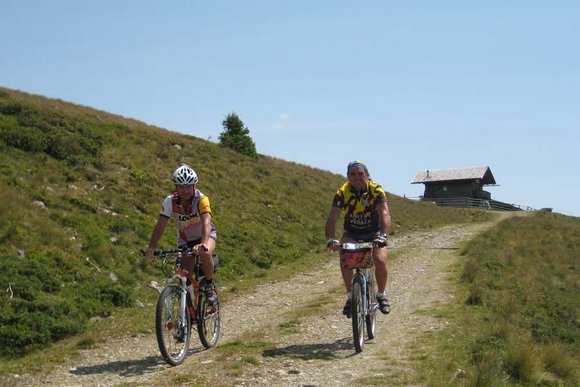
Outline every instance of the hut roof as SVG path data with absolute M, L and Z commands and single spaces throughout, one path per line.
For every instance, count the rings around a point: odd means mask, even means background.
M 488 166 L 481 166 L 477 167 L 433 170 L 418 171 L 411 184 L 425 183 L 445 181 L 474 180 L 479 179 L 483 185 L 492 185 L 496 184 L 493 174 Z

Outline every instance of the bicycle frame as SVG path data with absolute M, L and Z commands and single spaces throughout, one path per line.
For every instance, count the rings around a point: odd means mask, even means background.
M 198 296 L 201 286 L 201 284 L 192 276 L 186 271 L 182 269 L 179 266 L 175 268 L 174 275 L 167 280 L 167 285 L 170 286 L 175 283 L 178 282 L 182 292 L 182 296 L 180 300 L 181 304 L 181 310 L 185 313 L 186 309 L 188 311 L 190 316 L 194 322 L 197 321 L 197 312 L 196 314 L 198 300 Z M 193 294 L 189 292 L 187 281 L 189 278 L 193 292 Z M 192 305 L 187 305 L 187 298 L 188 294 Z M 185 320 L 185 315 L 180 316 Z

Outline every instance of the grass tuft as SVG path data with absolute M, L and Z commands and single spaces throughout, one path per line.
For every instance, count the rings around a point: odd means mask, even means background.
M 543 356 L 542 359 L 545 365 L 546 370 L 560 380 L 565 380 L 576 381 L 580 380 L 580 374 L 578 365 L 575 361 L 574 356 L 566 346 L 554 343 L 543 347 L 541 352 Z
M 536 382 L 538 375 L 538 367 L 535 354 L 534 353 L 534 348 L 530 343 L 526 342 L 522 343 L 518 342 L 509 343 L 505 356 L 503 368 L 507 375 L 516 383 L 529 384 Z

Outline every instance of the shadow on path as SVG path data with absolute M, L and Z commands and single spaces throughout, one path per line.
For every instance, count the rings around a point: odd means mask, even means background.
M 262 355 L 265 357 L 288 357 L 288 356 L 304 360 L 334 360 L 342 358 L 347 358 L 356 355 L 351 337 L 339 339 L 333 343 L 319 344 L 307 344 L 289 345 L 285 347 L 267 350 L 263 351 Z
M 161 355 L 156 356 L 150 356 L 143 359 L 135 360 L 114 361 L 96 365 L 76 367 L 69 372 L 79 376 L 97 374 L 116 374 L 122 377 L 131 377 L 138 376 L 158 371 L 165 368 L 165 366 L 170 367 L 170 365 L 165 362 Z M 188 350 L 188 356 L 202 351 L 202 348 L 197 348 Z

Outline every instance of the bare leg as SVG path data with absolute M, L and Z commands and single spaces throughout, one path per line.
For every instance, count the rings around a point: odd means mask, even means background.
M 214 266 L 212 257 L 215 250 L 216 244 L 215 240 L 210 237 L 207 244 L 208 250 L 205 252 L 199 253 L 202 261 L 202 266 L 205 277 L 208 280 L 212 280 L 213 276 Z
M 383 293 L 386 287 L 388 275 L 387 264 L 387 247 L 380 248 L 376 247 L 373 250 L 373 256 L 375 267 L 375 273 L 377 284 L 378 292 Z
M 353 270 L 351 269 L 346 269 L 342 268 L 342 256 L 340 256 L 340 265 L 342 276 L 346 290 L 347 294 L 351 292 L 351 288 L 353 275 Z M 355 240 L 351 238 L 347 237 L 343 237 L 340 241 L 341 244 L 346 243 L 355 242 Z
M 342 275 L 346 290 L 347 293 L 350 293 L 351 289 L 352 280 L 353 274 L 353 270 L 351 269 L 345 269 L 341 267 L 341 269 Z
M 213 269 L 214 271 L 212 255 L 215 250 L 216 245 L 216 241 L 214 239 L 210 238 L 207 243 L 208 251 L 200 253 L 201 263 L 202 261 L 202 268 L 205 275 L 206 279 L 211 280 L 213 277 Z M 192 255 L 183 257 L 182 262 L 182 267 L 190 273 L 193 273 L 195 261 Z

